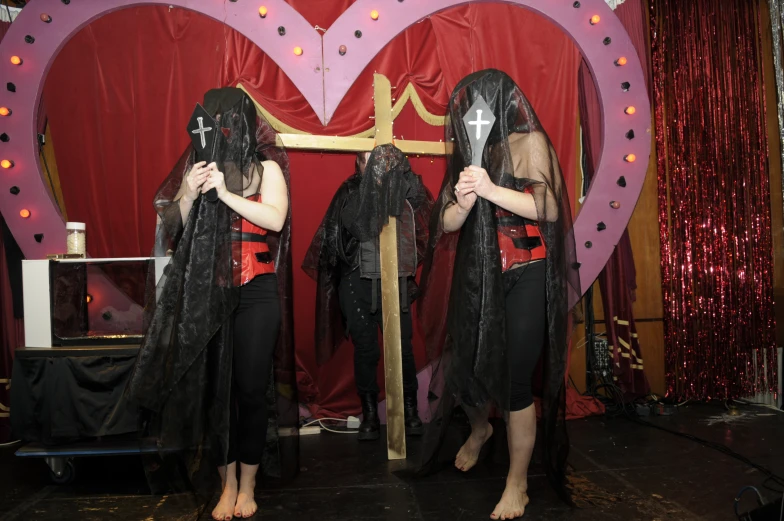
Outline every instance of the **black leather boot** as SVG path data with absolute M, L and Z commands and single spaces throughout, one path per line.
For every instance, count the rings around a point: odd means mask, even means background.
M 415 393 L 414 395 L 408 395 L 404 396 L 404 418 L 406 435 L 411 436 L 421 436 L 424 432 L 424 427 L 422 422 L 418 415 L 417 402 L 417 397 Z
M 362 404 L 363 419 L 358 432 L 358 440 L 363 441 L 377 440 L 380 435 L 380 421 L 378 415 L 378 399 L 377 395 L 368 393 L 360 396 Z

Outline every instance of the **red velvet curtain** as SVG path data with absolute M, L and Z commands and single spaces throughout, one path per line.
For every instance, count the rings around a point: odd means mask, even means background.
M 310 133 L 352 135 L 372 126 L 372 74 L 375 70 L 388 76 L 399 94 L 411 82 L 430 113 L 443 114 L 452 87 L 469 72 L 489 67 L 503 69 L 515 79 L 529 96 L 557 150 L 570 188 L 575 170 L 578 52 L 570 39 L 551 23 L 526 10 L 508 5 L 483 4 L 452 9 L 419 22 L 397 37 L 372 62 L 353 87 L 328 126 L 323 128 L 301 95 L 268 57 L 242 36 L 214 21 L 186 10 L 150 7 L 130 8 L 98 19 L 80 32 L 60 51 L 43 89 L 69 220 L 87 222 L 89 252 L 95 256 L 124 256 L 149 254 L 156 220 L 150 202 L 157 187 L 189 141 L 184 127 L 194 105 L 209 88 L 240 83 L 266 108 L 285 123 Z M 315 367 L 313 337 L 315 284 L 299 270 L 295 270 L 294 295 L 300 399 L 329 414 L 358 411 L 353 381 L 352 348 L 348 342 L 325 368 Z M 298 266 L 336 188 L 353 171 L 353 156 L 291 151 L 294 262 Z M 294 0 L 290 2 L 314 25 L 327 28 L 351 2 L 347 0 Z M 423 124 L 409 104 L 395 123 L 395 135 L 406 139 L 443 140 L 443 128 Z M 445 167 L 441 158 L 410 158 L 432 192 L 438 191 Z M 414 346 L 419 368 L 424 362 L 424 346 L 417 331 Z
M 639 342 L 633 313 L 636 285 L 636 273 L 628 230 L 625 230 L 614 251 L 598 278 L 601 290 L 605 331 L 613 362 L 613 380 L 624 392 L 636 395 L 647 395 L 651 390 L 644 373 L 642 348 Z M 586 177 L 591 178 L 596 168 L 601 148 L 601 111 L 592 76 L 584 60 L 579 70 L 580 88 L 580 111 L 586 159 Z M 646 14 L 646 4 L 641 0 L 627 0 L 616 8 L 615 13 L 623 24 L 631 38 L 643 67 L 646 84 L 635 87 L 650 91 L 651 66 L 648 51 Z M 649 136 L 637 136 L 637 139 L 649 139 Z
M 4 415 L 9 412 L 5 409 L 10 406 L 10 383 L 15 349 L 24 345 L 24 329 L 23 320 L 14 317 L 13 297 L 4 242 L 0 239 L 0 406 L 0 444 L 10 438 L 10 419 Z
M 5 410 L 10 404 L 10 381 L 12 370 L 14 350 L 24 344 L 24 330 L 22 320 L 14 318 L 13 307 L 13 301 L 5 250 L 4 243 L 0 239 L 0 406 L 0 443 L 8 441 L 10 436 L 10 422 Z M 11 24 L 0 21 L 0 43 Z
M 668 394 L 696 399 L 747 397 L 766 392 L 775 393 L 777 372 L 773 296 L 773 269 L 767 134 L 760 46 L 759 3 L 742 0 L 690 0 L 652 0 L 655 22 L 653 54 L 658 162 L 662 280 L 664 292 L 665 357 Z

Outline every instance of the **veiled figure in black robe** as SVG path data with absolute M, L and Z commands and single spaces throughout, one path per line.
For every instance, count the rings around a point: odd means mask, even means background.
M 417 378 L 412 345 L 413 326 L 409 307 L 419 294 L 414 279 L 428 242 L 428 221 L 433 201 L 420 176 L 414 173 L 405 155 L 393 145 L 379 145 L 370 153 L 359 153 L 354 174 L 341 185 L 334 196 L 305 256 L 302 266 L 304 271 L 317 282 L 315 342 L 317 363 L 322 364 L 328 361 L 347 336 L 351 336 L 355 351 L 354 361 L 355 381 L 362 406 L 363 420 L 358 433 L 358 440 L 375 440 L 379 438 L 380 424 L 377 408 L 379 390 L 376 376 L 379 359 L 378 330 L 382 322 L 380 290 L 380 266 L 379 235 L 391 216 L 397 218 L 398 258 L 398 272 L 400 288 L 400 319 L 404 398 L 404 421 L 407 435 L 421 435 L 424 429 L 417 410 Z
M 292 478 L 298 469 L 298 420 L 292 320 L 289 182 L 289 162 L 285 151 L 277 147 L 275 130 L 262 118 L 258 117 L 253 101 L 238 88 L 222 88 L 206 92 L 203 106 L 218 122 L 225 137 L 215 165 L 195 164 L 194 148 L 190 145 L 155 195 L 154 205 L 159 217 L 153 257 L 172 255 L 157 286 L 151 283 L 145 314 L 145 336 L 125 394 L 141 411 L 143 436 L 157 440 L 158 454 L 145 465 L 151 485 L 209 491 L 221 470 L 224 496 L 218 518 L 229 519 L 236 514 L 247 517 L 254 508 L 252 488 L 242 496 L 243 486 L 253 486 L 257 467 L 266 479 Z M 249 452 L 259 459 L 240 475 L 240 498 L 233 502 L 224 499 L 234 481 L 225 467 Z M 201 193 L 215 187 L 220 199 L 211 203 Z M 263 243 L 264 254 L 253 259 L 249 249 Z M 246 324 L 265 323 L 265 328 L 250 331 Z M 256 233 L 245 233 L 251 222 Z
M 533 451 L 537 423 L 533 393 L 541 398 L 541 425 L 546 473 L 563 499 L 570 501 L 564 478 L 568 447 L 565 425 L 565 377 L 568 343 L 569 293 L 580 293 L 569 200 L 556 154 L 531 105 L 517 85 L 503 71 L 484 70 L 466 77 L 454 90 L 448 106 L 445 142 L 454 145 L 447 157 L 447 169 L 442 188 L 432 215 L 429 250 L 423 275 L 424 293 L 419 308 L 430 357 L 436 365 L 431 385 L 433 416 L 425 439 L 423 472 L 433 471 L 449 461 L 465 472 L 476 464 L 482 446 L 493 436 L 488 417 L 494 406 L 506 419 L 511 464 L 505 491 L 491 518 L 508 519 L 521 516 L 527 503 L 527 470 Z M 471 145 L 462 119 L 480 95 L 496 116 L 483 155 L 481 168 L 471 166 Z M 462 447 L 451 443 L 450 419 L 457 404 L 463 407 L 471 423 L 472 433 Z

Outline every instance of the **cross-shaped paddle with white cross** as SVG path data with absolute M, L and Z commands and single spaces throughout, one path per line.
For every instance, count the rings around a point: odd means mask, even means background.
M 489 135 L 495 121 L 495 117 L 485 101 L 481 96 L 478 96 L 474 103 L 464 116 L 463 121 L 467 132 L 472 154 L 472 159 L 471 164 L 475 166 L 481 166 L 483 151 Z M 488 119 L 482 119 L 483 114 L 486 114 Z
M 492 122 L 486 121 L 481 119 L 482 111 L 481 109 L 476 109 L 476 120 L 468 122 L 468 125 L 472 125 L 476 127 L 476 140 L 481 139 L 482 135 L 482 125 L 488 125 Z
M 477 96 L 473 104 L 462 118 L 471 151 L 471 166 L 472 170 L 468 175 L 472 181 L 464 181 L 466 170 L 462 173 L 454 189 L 458 199 L 458 204 L 466 210 L 470 209 L 479 193 L 475 191 L 477 170 L 481 170 L 483 152 L 490 133 L 496 120 L 490 108 L 481 96 Z M 487 119 L 482 118 L 486 114 Z

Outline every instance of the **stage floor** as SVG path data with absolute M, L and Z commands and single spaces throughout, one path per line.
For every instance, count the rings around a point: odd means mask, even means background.
M 528 481 L 531 500 L 524 519 L 592 521 L 671 520 L 733 521 L 733 499 L 742 486 L 756 485 L 768 500 L 776 494 L 761 488 L 765 476 L 741 462 L 695 442 L 620 418 L 609 420 L 597 417 L 568 423 L 572 447 L 570 459 L 580 486 L 594 502 L 573 510 L 559 502 L 535 464 Z M 466 474 L 450 469 L 430 478 L 413 482 L 403 481 L 393 473 L 416 462 L 419 446 L 409 438 L 409 462 L 387 462 L 384 441 L 359 444 L 353 435 L 324 434 L 301 437 L 301 474 L 288 488 L 257 491 L 261 516 L 265 520 L 475 520 L 487 519 L 503 489 L 505 472 L 504 455 L 496 443 L 496 454 Z M 208 520 L 214 501 L 207 505 L 197 504 L 191 495 L 150 496 L 146 492 L 146 484 L 138 457 L 95 458 L 77 461 L 79 478 L 72 486 L 51 485 L 44 461 L 13 457 L 13 448 L 0 450 L 0 521 L 31 519 L 43 521 L 67 519 L 82 520 Z M 784 413 L 752 406 L 740 409 L 742 416 L 726 416 L 722 405 L 684 406 L 676 416 L 652 418 L 656 424 L 729 446 L 744 456 L 784 476 Z M 741 512 L 754 506 L 752 492 L 741 503 Z

